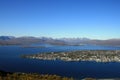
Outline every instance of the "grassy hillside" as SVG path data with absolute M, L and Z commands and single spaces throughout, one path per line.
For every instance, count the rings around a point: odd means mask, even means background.
M 0 80 L 73 80 L 73 78 L 61 77 L 62 76 L 52 75 L 45 74 L 47 75 L 45 75 L 33 73 L 12 73 L 8 72 L 0 71 Z

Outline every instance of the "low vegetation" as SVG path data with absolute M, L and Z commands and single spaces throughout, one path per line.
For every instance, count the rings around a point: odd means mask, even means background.
M 12 73 L 0 71 L 0 80 L 73 80 L 73 78 L 61 77 L 62 76 L 52 75 L 45 74 L 47 75 L 45 75 L 33 73 Z

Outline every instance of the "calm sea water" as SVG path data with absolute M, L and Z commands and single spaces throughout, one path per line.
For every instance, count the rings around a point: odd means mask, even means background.
M 24 59 L 20 57 L 20 55 L 25 54 L 35 54 L 41 52 L 39 53 L 45 52 L 49 52 L 54 51 L 52 52 L 65 51 L 82 50 L 120 50 L 120 47 L 104 46 L 87 45 L 83 46 L 58 46 L 50 45 L 44 44 L 46 45 L 41 44 L 41 45 L 47 47 L 45 48 L 23 48 L 19 46 L 0 46 L 0 70 L 8 71 L 13 72 L 28 72 L 33 73 L 50 74 L 55 74 L 63 76 L 78 78 L 92 77 L 97 78 L 120 78 L 120 63 L 117 62 L 105 63 L 87 62 L 66 62 L 57 60 L 55 61 L 50 61 L 46 60 L 46 61 L 41 60 L 29 59 Z

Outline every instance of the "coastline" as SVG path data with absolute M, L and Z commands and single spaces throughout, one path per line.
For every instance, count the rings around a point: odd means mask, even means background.
M 110 62 L 120 62 L 120 50 L 85 50 L 83 51 L 76 51 L 62 52 L 55 52 L 45 53 L 41 53 L 29 55 L 22 55 L 23 58 L 25 58 L 38 59 L 43 60 L 55 60 L 70 61 L 68 62 L 73 61 L 88 61 L 103 62 L 105 63 Z

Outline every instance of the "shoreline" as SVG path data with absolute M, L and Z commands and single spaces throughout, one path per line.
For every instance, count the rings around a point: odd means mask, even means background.
M 79 51 L 75 51 L 63 52 L 55 52 L 45 53 L 41 53 L 29 55 L 22 55 L 23 58 L 39 59 L 42 60 L 59 60 L 71 62 L 71 61 L 73 62 L 78 61 L 76 62 L 81 61 L 90 61 L 101 62 L 105 63 L 112 62 L 120 62 L 120 50 L 86 50 L 82 51 L 83 50 Z

